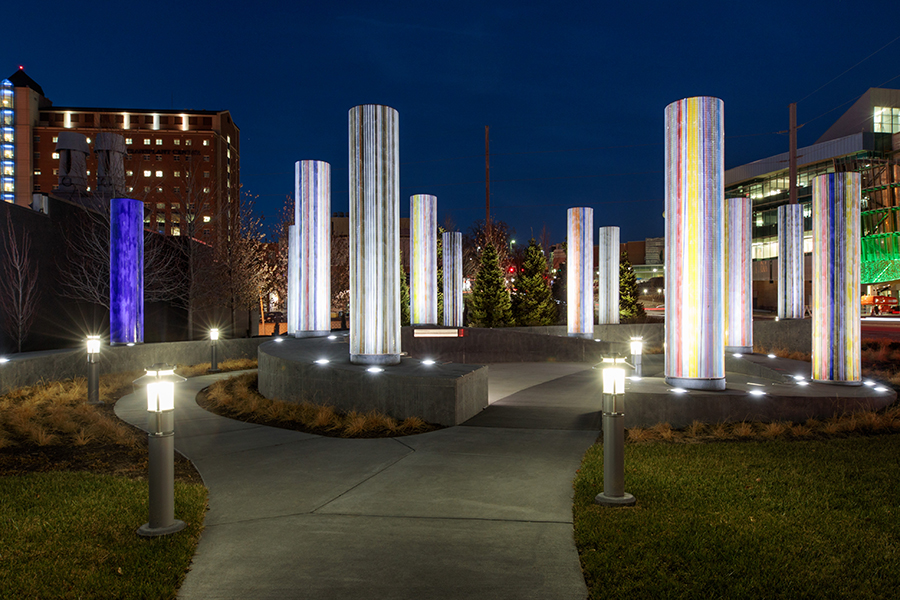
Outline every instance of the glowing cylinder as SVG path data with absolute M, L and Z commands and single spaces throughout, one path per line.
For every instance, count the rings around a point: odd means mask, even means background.
M 777 314 L 780 319 L 802 319 L 804 315 L 804 266 L 803 243 L 803 223 L 802 206 L 798 204 L 788 204 L 777 207 L 778 233 L 778 276 L 777 287 L 778 299 Z
M 143 223 L 144 203 L 138 200 L 123 198 L 113 198 L 110 203 L 110 344 L 143 343 L 144 315 L 143 275 Z
M 665 304 L 666 308 L 665 347 L 665 373 L 668 384 L 690 389 L 725 390 L 724 347 L 724 224 L 723 101 L 712 97 L 695 97 L 680 100 L 667 106 L 665 110 L 666 132 L 665 257 Z
M 450 327 L 463 327 L 463 277 L 462 232 L 443 232 L 442 237 L 443 259 L 443 325 Z
M 752 202 L 750 198 L 730 198 L 725 200 L 725 240 L 724 244 L 725 260 L 725 348 L 726 352 L 747 353 L 753 352 L 752 329 L 752 240 L 751 222 Z
M 350 264 L 350 360 L 357 364 L 396 364 L 400 362 L 400 271 L 399 248 L 399 131 L 397 111 L 387 106 L 375 105 L 360 105 L 349 110 L 349 196 L 350 218 L 349 254 Z
M 410 199 L 411 275 L 410 306 L 411 325 L 430 324 L 437 324 L 437 277 L 436 212 L 437 198 L 432 195 L 413 195 Z
M 593 339 L 593 209 L 585 207 L 569 208 L 567 214 L 568 233 L 567 238 L 567 330 L 569 336 Z
M 860 268 L 860 206 L 861 190 L 859 173 L 846 172 L 820 175 L 815 178 L 813 184 L 812 215 L 813 248 L 812 255 L 812 379 L 824 382 L 857 385 L 861 383 Z
M 298 321 L 295 337 L 305 337 L 329 334 L 331 327 L 331 214 L 330 164 L 324 161 L 304 160 L 295 163 L 295 223 L 298 228 L 299 254 Z
M 600 227 L 599 231 L 598 246 L 598 324 L 618 324 L 620 315 L 619 310 L 619 290 L 620 232 L 619 227 Z
M 299 322 L 299 288 L 300 240 L 297 225 L 290 225 L 288 237 L 288 272 L 287 291 L 288 295 L 287 302 L 287 334 L 292 335 L 297 333 Z

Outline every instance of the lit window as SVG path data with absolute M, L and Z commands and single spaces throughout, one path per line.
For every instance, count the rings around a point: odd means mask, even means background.
M 34 172 L 34 176 L 40 176 L 41 174 L 41 173 L 40 169 L 35 169 Z
M 149 170 L 144 170 L 143 174 L 145 178 L 146 177 L 150 177 L 152 174 L 153 173 Z
M 92 141 L 90 137 L 86 137 L 86 141 L 89 145 Z
M 126 145 L 132 145 L 133 141 L 133 139 L 131 138 L 125 138 L 125 141 Z
M 162 170 L 158 170 L 155 172 L 155 176 L 158 177 L 163 177 L 163 172 Z
M 203 189 L 203 193 L 208 193 L 210 192 L 210 188 L 208 187 L 204 187 Z
M 150 138 L 145 138 L 144 141 L 144 145 L 150 145 L 151 143 L 151 142 Z
M 180 228 L 178 227 L 174 227 L 173 225 L 172 230 L 172 235 L 175 236 L 180 236 Z
M 52 158 L 55 159 L 59 159 L 59 153 L 57 152 L 53 152 L 52 154 Z
M 86 191 L 90 192 L 91 190 L 91 186 L 87 186 Z
M 163 140 L 161 139 L 156 139 L 155 141 L 156 145 L 161 145 L 163 144 Z
M 185 140 L 185 146 L 191 146 L 192 144 L 192 140 L 190 139 Z
M 133 186 L 129 186 L 128 189 L 129 192 L 133 192 L 134 190 Z
M 180 177 L 180 171 L 174 171 L 173 175 L 175 176 L 173 177 Z
M 209 141 L 208 139 L 204 139 L 203 141 L 203 145 L 205 146 L 209 146 Z
M 58 169 L 54 168 L 53 171 L 53 175 L 58 175 Z
M 203 220 L 204 223 L 212 221 L 210 216 L 205 216 L 204 215 Z
M 58 141 L 58 136 L 53 136 L 52 138 L 52 142 L 55 143 L 59 142 Z
M 133 176 L 133 171 L 131 170 L 127 170 L 126 173 L 127 176 Z
M 89 170 L 87 170 L 86 173 L 86 175 L 90 176 L 91 175 L 91 171 Z
M 173 202 L 170 206 L 173 211 L 177 211 L 179 207 L 179 205 L 178 204 Z
M 181 140 L 179 139 L 175 139 L 174 141 L 174 145 L 176 145 L 176 146 L 181 144 Z
M 151 192 L 150 191 L 150 187 L 149 186 L 145 186 L 144 188 L 144 192 L 147 193 Z
M 157 187 L 156 190 L 158 193 L 162 193 L 163 192 L 163 188 L 161 187 Z
M 157 209 L 160 209 L 164 210 L 165 208 L 165 203 L 157 203 L 156 206 Z
M 229 134 L 227 137 L 227 141 L 230 145 L 231 142 L 231 139 Z

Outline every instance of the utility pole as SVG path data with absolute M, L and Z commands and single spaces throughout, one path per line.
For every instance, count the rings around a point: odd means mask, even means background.
M 795 204 L 798 202 L 797 193 L 797 132 L 796 109 L 796 103 L 791 103 L 789 107 L 790 116 L 789 131 L 789 200 L 790 204 Z
M 486 236 L 490 237 L 490 173 L 489 150 L 489 126 L 485 126 L 485 150 L 486 172 L 486 217 L 485 228 Z

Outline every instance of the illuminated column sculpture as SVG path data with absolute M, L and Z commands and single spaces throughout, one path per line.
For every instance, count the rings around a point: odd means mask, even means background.
M 751 222 L 752 202 L 750 198 L 730 198 L 725 200 L 725 241 L 724 245 L 725 257 L 725 351 L 737 353 L 749 353 L 753 351 L 752 330 L 752 241 Z
M 666 309 L 665 346 L 665 367 L 666 383 L 689 389 L 725 390 L 724 347 L 724 254 L 723 101 L 712 97 L 693 97 L 674 102 L 665 108 L 666 129 L 665 264 L 665 305 Z
M 619 290 L 620 232 L 619 227 L 600 227 L 599 231 L 598 248 L 598 324 L 619 324 Z
M 585 207 L 567 209 L 568 234 L 567 239 L 567 330 L 569 336 L 593 339 L 593 209 Z
M 400 360 L 400 267 L 399 244 L 399 137 L 398 114 L 395 109 L 380 105 L 360 105 L 349 110 L 349 195 L 350 217 L 349 255 L 350 263 L 350 360 L 357 364 L 398 364 Z
M 330 164 L 322 161 L 304 160 L 295 163 L 295 223 L 298 227 L 299 249 L 299 282 L 298 309 L 299 315 L 295 337 L 306 337 L 329 334 L 331 329 L 331 215 Z
M 437 324 L 437 281 L 436 210 L 437 198 L 432 195 L 414 195 L 410 197 L 411 277 L 410 300 L 411 325 Z
M 287 307 L 287 335 L 296 335 L 298 329 L 300 312 L 299 303 L 300 275 L 299 277 L 300 254 L 300 239 L 297 225 L 290 225 L 288 236 Z
M 804 266 L 803 243 L 803 223 L 802 206 L 798 204 L 788 204 L 777 207 L 778 235 L 778 278 L 777 287 L 778 299 L 777 314 L 780 319 L 802 319 L 804 315 Z
M 143 292 L 143 225 L 144 203 L 138 200 L 123 198 L 113 198 L 110 204 L 110 344 L 130 344 L 143 342 L 144 297 Z
M 461 232 L 444 232 L 442 236 L 443 268 L 443 300 L 444 304 L 443 317 L 443 325 L 449 327 L 463 327 L 463 281 L 462 236 Z
M 812 379 L 825 382 L 857 385 L 861 383 L 860 312 L 860 246 L 861 242 L 860 221 L 860 175 L 856 173 L 834 173 L 817 176 L 813 181 L 812 217 L 813 221 L 812 278 Z

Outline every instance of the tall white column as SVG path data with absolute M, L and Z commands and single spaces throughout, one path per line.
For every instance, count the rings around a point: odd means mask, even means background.
M 330 164 L 324 161 L 304 160 L 295 163 L 295 223 L 298 228 L 299 248 L 298 324 L 295 336 L 304 337 L 329 334 L 331 327 L 331 209 Z
M 788 204 L 777 207 L 778 233 L 778 278 L 777 287 L 778 297 L 777 316 L 782 319 L 804 319 L 804 265 L 803 242 L 803 223 L 802 206 L 798 204 Z
M 287 302 L 287 333 L 290 335 L 296 335 L 298 329 L 300 312 L 299 305 L 299 293 L 300 283 L 299 278 L 300 256 L 300 242 L 297 224 L 289 226 L 288 243 L 288 272 L 287 291 L 288 295 Z
M 387 106 L 375 105 L 360 105 L 349 110 L 350 282 L 350 361 L 359 364 L 396 364 L 400 362 L 400 271 L 399 248 L 399 128 L 397 111 Z
M 567 215 L 568 232 L 567 241 L 567 331 L 569 336 L 593 339 L 593 209 L 586 207 L 568 208 Z
M 725 348 L 726 352 L 748 353 L 753 351 L 752 328 L 752 241 L 751 221 L 752 203 L 751 198 L 730 198 L 725 201 L 726 216 L 725 221 L 725 278 L 726 286 L 725 309 Z
M 712 97 L 693 97 L 674 102 L 665 108 L 666 134 L 666 191 L 665 282 L 666 318 L 665 373 L 668 384 L 690 389 L 725 390 L 724 345 L 724 222 L 723 101 Z
M 859 173 L 833 173 L 816 176 L 813 183 L 812 217 L 813 221 L 812 284 L 812 380 L 858 386 L 861 382 L 860 261 L 860 204 L 861 190 Z
M 436 212 L 437 199 L 434 195 L 411 195 L 410 202 L 411 284 L 410 295 L 410 316 L 412 325 L 437 324 L 437 239 Z
M 620 319 L 619 304 L 620 237 L 620 228 L 614 227 L 600 227 L 598 241 L 598 324 L 618 324 Z
M 463 327 L 463 279 L 462 236 L 461 232 L 444 232 L 442 236 L 443 258 L 443 300 L 444 304 L 443 317 L 443 325 L 450 327 Z

